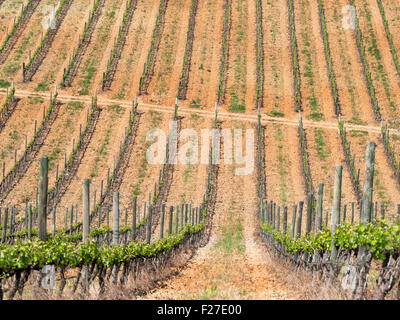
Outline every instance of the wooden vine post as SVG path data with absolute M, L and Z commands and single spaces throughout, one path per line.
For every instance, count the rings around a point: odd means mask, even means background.
M 173 217 L 173 208 L 174 210 L 173 206 L 170 206 L 169 215 L 168 231 L 168 235 L 171 235 L 172 233 Z
M 133 241 L 137 240 L 136 239 L 136 220 L 137 202 L 137 198 L 135 195 L 132 200 L 133 204 L 132 209 L 133 214 L 132 221 L 131 239 Z
M 160 239 L 162 239 L 164 235 L 164 222 L 165 218 L 164 220 L 165 214 L 165 204 L 162 204 L 161 208 L 160 225 Z
M 373 142 L 367 142 L 366 158 L 364 180 L 363 193 L 362 202 L 361 219 L 361 223 L 366 224 L 371 221 L 370 217 L 371 207 L 372 209 L 373 191 L 374 165 L 375 153 L 376 144 Z
M 337 258 L 338 250 L 334 243 L 334 235 L 336 231 L 336 226 L 340 223 L 339 219 L 341 203 L 341 199 L 342 177 L 342 166 L 338 165 L 336 167 L 335 165 L 334 187 L 333 203 L 331 221 L 331 235 L 332 233 L 331 242 L 331 255 L 330 259 L 331 263 L 335 263 Z M 333 264 L 331 268 L 334 268 Z
M 119 194 L 118 192 L 114 192 L 113 195 L 113 242 L 111 242 L 115 245 L 118 245 L 119 243 Z
M 83 229 L 83 242 L 85 242 L 89 239 L 90 229 L 89 221 L 90 201 L 90 180 L 88 179 L 84 179 L 83 182 L 83 190 L 82 201 Z
M 52 221 L 51 232 L 53 236 L 55 235 L 56 227 L 56 207 L 54 207 L 52 211 Z
M 360 219 L 362 224 L 367 224 L 371 222 L 371 217 L 373 194 L 374 165 L 376 143 L 369 141 L 366 148 L 364 182 L 363 188 L 362 205 L 361 215 Z M 357 260 L 357 268 L 353 275 L 355 287 L 353 287 L 350 295 L 352 299 L 361 299 L 365 293 L 364 287 L 366 282 L 372 256 L 366 246 L 360 246 L 358 251 Z
M 323 183 L 319 183 L 318 186 L 318 194 L 316 210 L 316 216 L 315 233 L 316 233 L 320 230 L 321 230 L 322 225 L 322 221 L 323 217 L 322 218 L 323 204 L 323 195 L 324 185 Z
M 291 228 L 291 232 L 290 234 L 291 238 L 294 238 L 295 234 L 296 215 L 297 209 L 297 204 L 294 204 L 292 210 L 292 217 Z
M 90 223 L 89 219 L 90 209 L 90 179 L 83 179 L 82 210 L 82 214 L 83 234 L 82 238 L 83 242 L 89 241 L 90 231 Z M 82 286 L 83 294 L 86 295 L 88 291 L 89 285 L 89 273 L 88 266 L 89 265 L 85 264 L 82 269 Z
M 297 222 L 296 235 L 296 239 L 300 237 L 301 235 L 302 216 L 303 206 L 304 202 L 301 200 L 300 202 L 299 200 L 298 211 Z
M 8 214 L 8 208 L 5 208 L 4 212 L 3 225 L 2 233 L 1 242 L 4 243 L 6 239 L 7 226 Z
M 33 213 L 32 204 L 29 205 L 28 219 L 28 223 L 27 227 L 28 226 L 27 230 L 28 234 L 28 239 L 31 239 L 32 233 L 32 221 Z
M 151 228 L 152 222 L 151 224 L 152 216 L 152 208 L 151 203 L 149 203 L 148 208 L 147 224 L 146 233 L 146 241 L 149 245 L 151 241 Z
M 40 157 L 39 187 L 39 194 L 38 213 L 39 217 L 38 226 L 38 236 L 41 241 L 46 241 L 47 231 L 46 232 L 47 222 L 47 206 L 48 184 L 48 157 Z
M 177 205 L 176 208 L 175 223 L 175 234 L 177 234 L 179 229 L 179 205 Z
M 306 235 L 310 233 L 311 231 L 312 225 L 312 221 L 313 203 L 313 195 L 312 193 L 308 193 L 307 198 L 307 207 L 306 226 Z
M 288 215 L 287 214 L 288 209 L 285 205 L 284 209 L 283 218 L 283 229 L 282 231 L 285 236 L 287 233 L 287 219 Z

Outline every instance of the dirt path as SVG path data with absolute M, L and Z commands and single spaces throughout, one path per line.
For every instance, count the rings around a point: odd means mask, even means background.
M 256 207 L 256 170 L 250 175 L 243 176 L 235 175 L 235 165 L 221 165 L 219 172 L 217 191 L 217 199 L 210 240 L 207 245 L 199 250 L 188 264 L 179 274 L 166 281 L 163 287 L 155 290 L 147 295 L 144 299 L 294 299 L 298 297 L 297 292 L 290 292 L 286 288 L 281 274 L 275 271 L 262 244 L 258 241 L 257 226 L 257 221 L 255 217 Z M 239 122 L 225 123 L 223 127 L 229 128 L 242 126 Z M 233 185 L 236 192 L 230 191 Z
M 249 114 L 249 115 L 236 114 L 231 112 L 218 111 L 218 118 L 246 122 L 257 122 L 257 116 Z M 303 127 L 315 127 L 336 130 L 338 129 L 338 125 L 336 121 L 315 121 L 303 119 Z M 262 115 L 262 123 L 275 123 L 290 126 L 298 126 L 298 120 L 294 119 L 268 116 Z M 138 110 L 152 110 L 164 112 L 173 114 L 174 110 L 171 106 L 143 103 L 139 101 Z M 117 104 L 124 108 L 132 108 L 132 101 L 112 99 L 106 99 L 99 95 L 98 100 L 98 105 L 102 106 L 106 105 Z M 379 134 L 381 130 L 380 126 L 372 125 L 360 125 L 348 123 L 345 126 L 350 129 L 361 130 Z M 86 103 L 90 103 L 92 97 L 81 97 L 59 93 L 57 99 L 62 102 L 77 101 L 81 101 Z M 190 108 L 179 107 L 179 114 L 190 114 L 195 113 L 214 118 L 214 112 Z M 49 96 L 49 93 L 40 93 L 21 90 L 16 90 L 15 97 L 42 97 L 48 100 Z M 390 129 L 390 133 L 398 133 L 399 131 L 395 129 Z M 5 95 L 5 89 L 0 89 L 0 94 Z

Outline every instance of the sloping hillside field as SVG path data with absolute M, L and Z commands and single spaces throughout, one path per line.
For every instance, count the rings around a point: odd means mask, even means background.
M 400 2 L 385 0 L 0 0 L 0 300 L 25 299 L 176 299 L 241 300 L 400 299 Z

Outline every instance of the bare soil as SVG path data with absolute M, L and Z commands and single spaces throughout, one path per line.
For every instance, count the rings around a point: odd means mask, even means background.
M 91 181 L 91 195 L 94 196 L 94 191 L 97 190 L 97 201 L 99 198 L 100 192 L 101 180 L 104 180 L 104 187 L 107 179 L 108 168 L 110 168 L 110 175 L 112 174 L 114 158 L 117 162 L 120 144 L 123 140 L 125 127 L 128 125 L 129 113 L 129 109 L 121 107 L 117 105 L 111 105 L 102 109 L 95 131 L 77 172 L 69 188 L 60 201 L 58 207 L 60 211 L 60 219 L 56 223 L 64 223 L 63 214 L 66 208 L 72 205 L 78 205 L 78 220 L 81 216 L 82 186 L 83 179 L 89 178 Z M 115 126 L 115 122 L 121 123 L 119 126 Z M 93 208 L 93 198 L 91 198 L 91 205 Z
M 187 104 L 194 108 L 213 110 L 217 94 L 220 62 L 222 33 L 224 12 L 222 1 L 199 1 L 195 27 L 192 60 L 189 76 L 187 99 Z
M 79 138 L 79 128 L 81 124 L 84 129 L 86 118 L 86 111 L 88 106 L 82 104 L 63 104 L 60 110 L 59 114 L 38 154 L 37 159 L 38 160 L 43 156 L 48 156 L 50 161 L 49 166 L 49 190 L 53 187 L 56 180 L 56 170 L 58 164 L 59 168 L 59 174 L 61 174 L 64 164 L 64 153 L 66 153 L 68 160 L 73 147 L 73 138 L 76 146 Z M 27 198 L 33 204 L 35 201 L 37 184 L 39 176 L 39 161 L 35 161 L 34 161 L 16 187 L 11 191 L 5 202 L 14 203 L 24 203 Z
M 377 136 L 366 132 L 358 131 L 349 131 L 347 136 L 351 146 L 352 154 L 356 154 L 356 159 L 355 164 L 356 168 L 360 168 L 361 182 L 364 178 L 366 144 L 368 141 L 372 141 L 376 143 L 375 158 L 375 166 L 374 189 L 373 199 L 379 203 L 379 204 L 384 203 L 387 211 L 394 215 L 397 209 L 397 204 L 400 203 L 400 199 L 399 186 L 394 176 L 392 169 L 389 165 L 388 161 L 386 157 L 382 143 L 379 141 Z
M 307 143 L 311 174 L 314 189 L 317 191 L 318 183 L 324 183 L 324 213 L 332 208 L 333 196 L 334 174 L 334 167 L 337 165 L 341 165 L 343 169 L 342 172 L 342 205 L 347 204 L 349 208 L 350 202 L 356 202 L 356 197 L 351 184 L 350 174 L 345 162 L 340 138 L 338 132 L 315 128 L 305 129 L 307 137 Z
M 169 121 L 172 120 L 172 115 L 150 110 L 151 111 L 141 113 L 140 120 L 134 147 L 130 159 L 130 164 L 124 176 L 120 191 L 125 196 L 121 200 L 121 207 L 131 207 L 132 203 L 131 196 L 136 195 L 137 197 L 138 205 L 142 205 L 143 203 L 148 201 L 150 191 L 154 196 L 154 186 L 158 181 L 160 170 L 162 170 L 162 163 L 148 163 L 146 159 L 146 153 L 149 147 L 155 143 L 159 142 L 162 137 L 155 136 L 152 140 L 152 130 L 155 129 L 161 130 L 165 133 L 165 137 L 168 138 L 169 126 Z M 143 214 L 143 207 L 142 209 L 141 214 Z
M 95 88 L 99 92 L 101 88 L 102 73 L 106 68 L 107 62 L 114 44 L 114 39 L 118 33 L 118 29 L 121 24 L 125 8 L 125 4 L 121 6 L 119 1 L 113 0 L 111 1 L 106 1 L 102 10 L 102 13 L 93 33 L 91 41 L 82 60 L 80 67 L 76 75 L 71 88 L 68 89 L 67 92 L 75 95 L 93 95 Z
M 89 13 L 92 9 L 93 1 L 89 0 L 85 0 L 81 1 L 74 1 L 68 11 L 58 31 L 50 49 L 38 70 L 31 81 L 27 86 L 28 89 L 33 90 L 37 87 L 38 83 L 45 83 L 50 88 L 54 85 L 58 85 L 62 80 L 63 73 L 68 64 L 69 58 L 72 54 L 73 50 L 77 48 L 79 37 L 81 37 L 83 33 L 84 24 L 88 19 Z
M 33 52 L 39 44 L 41 40 L 41 33 L 47 31 L 43 29 L 43 25 L 42 23 L 46 13 L 49 13 L 45 10 L 50 6 L 56 6 L 59 1 L 55 0 L 47 0 L 40 2 L 28 23 L 25 29 L 16 43 L 8 58 L 0 67 L 0 79 L 6 79 L 10 82 L 14 80 L 18 88 L 24 87 L 22 80 L 22 64 L 23 62 L 27 63 L 29 59 L 29 52 Z
M 342 9 L 347 3 L 347 1 L 330 1 L 324 0 L 325 17 L 332 60 L 341 107 L 341 111 L 342 119 L 347 122 L 349 121 L 360 124 L 375 124 L 374 117 L 371 105 L 371 100 L 368 93 L 362 64 L 357 46 L 354 30 L 350 29 L 344 29 L 342 25 L 343 18 Z M 365 106 L 361 111 L 359 107 L 361 105 Z
M 157 54 L 157 59 L 155 64 L 154 71 L 148 90 L 148 95 L 143 97 L 143 101 L 158 104 L 170 105 L 173 106 L 175 102 L 175 98 L 177 94 L 179 79 L 182 68 L 184 51 L 186 43 L 186 38 L 189 16 L 190 1 L 178 0 L 169 0 L 166 11 L 163 32 L 163 36 Z
M 20 14 L 22 5 L 27 3 L 27 0 L 14 0 L 12 1 L 8 1 L 3 3 L 0 7 L 0 43 L 2 43 L 6 36 L 7 29 L 10 31 L 13 25 L 14 21 L 14 17 L 18 18 Z
M 265 156 L 266 196 L 268 201 L 272 200 L 277 202 L 281 205 L 285 205 L 289 207 L 290 212 L 291 205 L 305 199 L 305 189 L 300 160 L 301 158 L 297 141 L 298 130 L 294 127 L 290 128 L 279 125 L 267 125 L 265 131 L 265 136 L 264 140 L 265 148 Z
M 9 172 L 14 165 L 14 159 L 15 151 L 17 151 L 17 160 L 22 156 L 25 150 L 25 135 L 29 144 L 34 134 L 35 120 L 37 121 L 37 129 L 39 128 L 43 115 L 43 99 L 28 98 L 24 98 L 19 101 L 15 111 L 6 124 L 6 125 L 0 134 L 1 145 L 0 143 L 1 161 L 5 163 L 5 175 Z
M 99 104 L 102 109 L 93 137 L 74 179 L 58 205 L 57 226 L 63 227 L 65 209 L 77 203 L 80 221 L 82 179 L 91 178 L 91 207 L 95 190 L 99 199 L 101 180 L 106 181 L 108 168 L 112 168 L 127 126 L 130 107 L 137 90 L 152 38 L 159 2 L 139 0 L 111 88 L 105 93 L 100 92 L 102 75 L 123 17 L 125 4 L 115 0 L 106 1 L 96 28 L 71 88 L 59 90 L 63 106 L 39 154 L 52 157 L 49 188 L 54 184 L 56 164 L 62 169 L 64 152 L 68 155 L 72 147 L 72 138 L 77 138 L 80 124 L 84 122 L 93 92 L 98 88 Z M 249 175 L 240 176 L 235 174 L 236 165 L 225 164 L 222 159 L 218 180 L 217 197 L 210 242 L 196 253 L 179 274 L 167 280 L 145 297 L 149 299 L 285 299 L 340 298 L 335 290 L 302 272 L 294 272 L 290 267 L 270 255 L 258 235 L 256 188 L 256 169 Z M 288 207 L 290 220 L 292 203 L 306 199 L 297 134 L 298 116 L 293 107 L 293 82 L 286 0 L 263 1 L 264 102 L 262 110 L 265 127 L 265 154 L 266 198 Z M 0 66 L 0 80 L 14 81 L 21 98 L 15 111 L 0 134 L 0 154 L 7 173 L 13 166 L 15 149 L 18 158 L 23 154 L 26 134 L 29 142 L 33 135 L 34 119 L 40 124 L 52 84 L 59 83 L 69 55 L 77 43 L 92 4 L 90 0 L 74 1 L 58 32 L 52 47 L 31 83 L 23 84 L 21 68 L 40 41 L 45 6 L 59 4 L 57 0 L 42 0 L 5 63 Z M 324 52 L 317 2 L 309 0 L 295 1 L 296 32 L 300 64 L 304 117 L 314 189 L 320 181 L 325 183 L 324 213 L 331 210 L 334 164 L 343 165 L 343 205 L 355 200 L 339 137 Z M 139 206 L 146 201 L 159 177 L 161 165 L 146 162 L 146 150 L 155 141 L 145 141 L 149 130 L 155 128 L 168 132 L 182 67 L 188 22 L 190 1 L 170 0 L 167 8 L 164 30 L 148 94 L 139 98 L 140 122 L 128 167 L 119 190 L 121 211 L 131 207 L 131 197 L 137 194 Z M 323 0 L 329 40 L 342 108 L 342 117 L 348 124 L 348 136 L 363 182 L 366 141 L 377 142 L 374 200 L 385 204 L 388 212 L 394 214 L 400 199 L 399 187 L 379 139 L 379 124 L 374 119 L 354 31 L 342 28 L 342 9 L 349 1 Z M 211 127 L 219 77 L 224 0 L 200 1 L 197 13 L 187 99 L 179 103 L 182 129 L 190 128 L 197 131 Z M 256 9 L 254 0 L 232 0 L 232 26 L 228 43 L 229 55 L 225 104 L 219 107 L 219 116 L 223 128 L 254 129 L 256 122 L 255 99 L 256 77 Z M 377 96 L 385 119 L 398 122 L 399 77 L 394 66 L 378 9 L 375 0 L 361 0 L 357 7 Z M 202 201 L 206 171 L 205 164 L 176 165 L 166 206 L 187 202 L 197 205 Z M 22 208 L 24 197 L 33 198 L 37 179 L 38 165 L 36 161 L 6 200 Z M 399 48 L 400 7 L 393 1 L 383 0 L 395 45 Z M 8 0 L 0 6 L 0 42 L 22 0 Z M 371 26 L 381 58 L 378 62 L 369 49 L 371 41 L 365 8 L 371 12 Z M 400 139 L 398 135 L 393 142 L 399 151 Z
M 297 39 L 300 67 L 302 99 L 302 107 L 306 118 L 316 120 L 330 120 L 335 118 L 333 103 L 328 75 L 327 68 L 324 58 L 324 52 L 318 13 L 316 1 L 303 0 L 294 2 L 295 20 L 296 35 Z
M 242 176 L 235 175 L 235 166 L 224 165 L 220 167 L 218 183 L 217 199 L 210 241 L 206 246 L 198 250 L 195 256 L 182 271 L 179 275 L 168 280 L 163 287 L 152 292 L 144 298 L 149 299 L 294 299 L 299 297 L 298 292 L 286 290 L 282 274 L 275 272 L 263 246 L 258 239 L 257 222 L 254 214 L 248 214 L 256 211 L 255 170 L 252 175 Z M 230 128 L 238 124 L 224 122 L 223 127 Z M 225 192 L 230 185 L 235 185 L 235 192 Z
M 287 5 L 285 0 L 269 1 L 262 3 L 263 31 L 264 73 L 264 89 L 263 106 L 262 110 L 269 115 L 274 111 L 281 113 L 285 118 L 297 119 L 297 115 L 294 111 L 293 100 L 293 80 L 290 41 L 288 36 L 289 22 Z
M 370 66 L 370 70 L 374 84 L 376 94 L 383 118 L 388 121 L 395 121 L 396 128 L 400 127 L 397 114 L 399 110 L 398 106 L 400 102 L 400 88 L 397 80 L 398 76 L 386 37 L 384 28 L 376 1 L 364 0 L 357 4 L 357 12 L 360 22 L 360 27 L 364 36 L 364 44 L 366 48 L 372 47 L 372 50 L 366 50 L 366 55 Z M 395 82 L 390 80 L 395 78 Z M 367 15 L 371 15 L 370 19 Z
M 122 99 L 128 99 L 133 100 L 138 90 L 139 85 L 139 81 L 143 71 L 143 67 L 146 61 L 152 38 L 153 30 L 158 12 L 159 1 L 151 1 L 139 0 L 131 24 L 129 33 L 126 40 L 125 46 L 118 65 L 110 91 L 107 92 L 107 96 Z

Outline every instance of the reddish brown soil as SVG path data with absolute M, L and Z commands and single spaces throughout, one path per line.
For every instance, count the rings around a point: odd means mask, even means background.
M 136 194 L 138 203 L 142 205 L 143 202 L 148 201 L 150 192 L 154 195 L 154 186 L 157 181 L 158 183 L 159 173 L 162 168 L 162 164 L 155 164 L 147 163 L 146 158 L 146 152 L 148 148 L 159 140 L 152 140 L 146 141 L 146 137 L 151 129 L 159 129 L 166 133 L 166 137 L 168 137 L 169 121 L 172 120 L 172 115 L 168 113 L 163 113 L 151 110 L 143 113 L 140 117 L 140 121 L 134 147 L 130 159 L 130 164 L 125 174 L 120 190 L 121 194 L 125 196 L 121 201 L 121 207 L 131 207 L 131 197 Z
M 342 8 L 347 4 L 347 1 L 330 1 L 324 0 L 324 6 L 326 23 L 331 54 L 341 107 L 341 112 L 343 120 L 361 124 L 375 124 L 373 110 L 372 112 L 371 102 L 366 85 L 363 68 L 359 55 L 354 31 L 350 29 L 344 29 L 342 25 L 343 14 L 341 12 Z M 361 111 L 359 107 L 361 105 L 365 106 Z
M 371 19 L 372 29 L 376 39 L 376 46 L 379 51 L 380 59 L 375 59 L 374 50 L 366 50 L 366 55 L 370 66 L 370 70 L 374 83 L 376 94 L 383 118 L 388 121 L 396 121 L 396 127 L 399 127 L 398 118 L 398 114 L 399 110 L 398 106 L 400 102 L 400 90 L 398 81 L 398 76 L 386 37 L 384 28 L 376 1 L 364 0 L 357 5 L 357 12 L 360 22 L 360 27 L 363 33 L 365 39 L 371 38 L 370 32 L 370 28 L 368 24 L 367 13 L 371 13 Z M 371 39 L 367 43 L 364 39 L 364 44 L 367 49 L 371 46 Z M 387 89 L 385 89 L 384 85 L 383 75 L 386 77 Z M 380 63 L 382 66 L 382 70 L 378 71 Z M 391 81 L 391 79 L 395 79 L 395 81 Z
M 22 83 L 22 64 L 23 62 L 27 63 L 29 58 L 29 51 L 33 52 L 40 42 L 41 38 L 41 33 L 47 31 L 43 29 L 42 23 L 45 6 L 56 5 L 60 1 L 54 0 L 50 0 L 45 2 L 40 2 L 22 34 L 16 43 L 7 60 L 0 67 L 0 79 L 7 79 L 10 83 L 13 79 L 19 89 L 25 86 Z
M 302 107 L 306 118 L 311 119 L 321 119 L 330 120 L 335 118 L 332 98 L 326 63 L 324 59 L 324 52 L 318 13 L 316 1 L 302 0 L 294 2 L 295 22 L 297 40 L 300 66 L 301 81 L 302 101 Z
M 170 0 L 167 7 L 164 24 L 163 35 L 158 51 L 153 74 L 147 91 L 148 95 L 143 97 L 143 101 L 157 104 L 172 105 L 175 103 L 183 61 L 184 50 L 186 43 L 186 38 L 188 23 L 190 2 L 182 0 Z
M 400 27 L 400 17 L 398 13 L 400 12 L 400 5 L 398 2 L 389 0 L 383 0 L 382 2 L 385 10 L 386 20 L 387 18 L 389 24 L 389 28 L 395 48 L 398 50 L 400 46 L 400 35 L 398 31 Z M 397 82 L 399 85 L 399 79 L 396 79 Z M 390 79 L 394 82 L 396 80 L 395 79 Z
M 292 204 L 305 199 L 305 188 L 301 169 L 300 154 L 297 144 L 297 128 L 293 127 L 287 127 L 280 125 L 268 125 L 265 130 L 265 169 L 267 194 L 266 196 L 268 201 L 272 200 L 276 202 L 280 205 L 285 205 L 290 208 Z
M 217 194 L 217 202 L 213 219 L 213 224 L 210 241 L 206 246 L 200 249 L 194 257 L 178 276 L 172 278 L 165 283 L 163 287 L 152 292 L 144 298 L 149 299 L 291 299 L 300 297 L 299 292 L 286 290 L 283 276 L 279 271 L 275 271 L 271 262 L 258 238 L 257 231 L 257 222 L 254 215 L 247 213 L 256 211 L 256 191 L 255 170 L 252 175 L 240 176 L 234 174 L 236 165 L 221 165 L 219 172 Z M 225 122 L 222 127 L 231 128 L 240 124 Z M 227 239 L 227 234 L 233 234 L 234 239 L 231 244 Z M 235 185 L 235 192 L 225 192 L 231 185 Z
M 219 71 L 221 50 L 222 31 L 224 10 L 222 1 L 199 1 L 194 37 L 192 60 L 189 76 L 188 90 L 187 95 L 187 104 L 195 106 L 200 105 L 202 109 L 213 110 L 218 88 Z
M 286 118 L 297 119 L 297 115 L 294 111 L 293 102 L 293 81 L 290 43 L 288 35 L 288 10 L 285 0 L 262 2 L 263 32 L 264 72 L 264 84 L 263 111 L 269 114 L 273 110 L 283 113 Z
M 226 75 L 227 81 L 225 95 L 225 105 L 220 109 L 235 112 L 243 112 L 254 114 L 255 108 L 256 63 L 255 55 L 256 33 L 255 25 L 256 17 L 255 2 L 244 0 L 231 1 L 231 25 L 230 36 L 228 44 L 229 45 L 228 70 Z
M 84 24 L 87 20 L 93 5 L 93 1 L 89 0 L 82 1 L 74 1 L 68 11 L 54 39 L 53 44 L 31 82 L 26 87 L 32 90 L 36 88 L 38 83 L 45 83 L 50 87 L 51 85 L 58 84 L 62 81 L 63 71 L 68 65 L 69 58 L 72 54 L 73 50 L 77 47 L 79 38 L 83 32 Z
M 114 43 L 114 38 L 118 34 L 118 29 L 121 23 L 125 5 L 121 6 L 119 1 L 114 0 L 110 1 L 106 1 L 102 10 L 102 14 L 97 24 L 90 43 L 83 58 L 79 69 L 74 80 L 71 88 L 66 91 L 68 92 L 78 96 L 80 91 L 88 90 L 87 94 L 92 95 L 95 89 L 100 90 L 101 88 L 102 73 L 105 69 Z M 80 93 L 84 94 L 87 92 L 82 92 Z
M 166 202 L 166 212 L 169 213 L 169 207 L 174 206 L 174 216 L 176 211 L 175 206 L 184 203 L 192 204 L 192 208 L 198 207 L 202 203 L 205 190 L 205 184 L 207 177 L 207 173 L 208 165 L 200 163 L 200 157 L 198 160 L 199 163 L 193 164 L 182 163 L 183 153 L 178 154 L 177 164 L 174 168 L 173 179 Z M 197 134 L 199 140 L 198 155 L 200 156 L 202 148 L 201 139 L 201 130 L 211 128 L 212 124 L 211 120 L 206 118 L 187 115 L 182 120 L 182 126 L 181 130 L 194 130 Z M 187 138 L 178 142 L 178 150 L 183 150 L 182 147 L 190 140 Z M 158 236 L 159 234 L 159 227 L 158 225 L 154 233 Z M 168 230 L 168 224 L 165 222 L 165 230 Z
M 2 43 L 6 36 L 6 31 L 11 29 L 14 21 L 14 17 L 18 18 L 20 14 L 21 10 L 22 4 L 26 4 L 27 0 L 15 0 L 17 1 L 5 2 L 0 6 L 0 43 Z
M 256 216 L 256 170 L 248 176 L 235 176 L 235 166 L 222 163 L 218 179 L 217 200 L 210 242 L 200 249 L 180 274 L 165 282 L 164 286 L 149 294 L 146 298 L 212 298 L 288 299 L 311 297 L 304 294 L 303 286 L 313 282 L 271 258 L 259 240 Z M 297 134 L 297 115 L 293 109 L 293 83 L 288 28 L 287 4 L 285 0 L 263 2 L 264 66 L 265 73 L 263 115 L 267 121 L 265 134 L 266 198 L 288 207 L 290 220 L 292 203 L 305 199 Z M 131 101 L 135 95 L 150 45 L 159 3 L 139 0 L 111 89 L 104 94 L 98 91 L 102 110 L 95 132 L 75 178 L 58 205 L 58 226 L 63 226 L 65 208 L 77 203 L 80 220 L 82 179 L 92 178 L 91 195 L 96 189 L 98 200 L 101 180 L 106 181 L 107 168 L 111 168 L 127 125 Z M 324 213 L 331 210 L 334 165 L 343 164 L 343 204 L 355 201 L 337 130 L 337 119 L 334 113 L 316 1 L 300 0 L 295 2 L 296 31 L 301 71 L 303 106 L 314 189 L 320 181 L 325 183 Z M 139 205 L 146 201 L 158 178 L 161 164 L 151 165 L 145 161 L 145 153 L 151 142 L 146 142 L 146 135 L 151 128 L 159 128 L 167 133 L 179 82 L 186 39 L 190 1 L 169 0 L 163 34 L 148 95 L 140 98 L 144 103 L 139 106 L 141 116 L 135 143 L 120 190 L 121 209 L 130 208 L 132 195 L 137 194 Z M 374 119 L 353 30 L 343 30 L 341 10 L 349 1 L 324 0 L 329 40 L 344 119 L 353 123 L 359 132 L 352 133 L 347 125 L 352 154 L 356 154 L 356 167 L 361 169 L 361 182 L 364 172 L 365 143 L 369 140 L 377 141 L 374 200 L 385 203 L 390 213 L 394 213 L 400 200 L 398 184 L 378 139 L 379 125 Z M 13 165 L 14 149 L 20 155 L 24 148 L 24 133 L 31 139 L 35 119 L 41 122 L 43 105 L 48 105 L 48 99 L 28 98 L 40 82 L 59 83 L 67 59 L 76 43 L 91 5 L 90 1 L 74 1 L 58 32 L 52 47 L 31 83 L 21 83 L 21 63 L 27 61 L 29 50 L 33 51 L 39 42 L 42 29 L 42 10 L 45 5 L 58 4 L 56 0 L 41 2 L 6 62 L 0 66 L 0 79 L 14 81 L 23 98 L 0 135 L 0 151 L 8 172 Z M 40 156 L 55 153 L 54 164 L 50 169 L 50 188 L 54 183 L 56 164 L 63 165 L 63 154 L 71 150 L 73 137 L 77 137 L 79 124 L 83 122 L 94 90 L 100 88 L 102 76 L 126 6 L 117 0 L 107 1 L 71 88 L 59 91 L 65 103 L 40 152 Z M 256 9 L 254 0 L 232 0 L 232 25 L 229 41 L 229 67 L 227 71 L 226 103 L 219 108 L 223 128 L 255 128 L 256 46 Z M 204 129 L 211 126 L 213 108 L 218 85 L 223 17 L 223 1 L 200 1 L 197 15 L 187 100 L 181 103 L 182 128 Z M 381 80 L 374 71 L 373 76 L 377 94 L 385 119 L 397 121 L 396 111 L 400 101 L 397 76 L 375 0 L 364 0 L 372 14 L 373 29 L 382 58 L 383 72 L 389 80 L 389 92 L 396 109 L 392 112 Z M 177 165 L 166 202 L 167 206 L 187 202 L 197 205 L 203 199 L 206 165 Z M 22 203 L 25 196 L 33 196 L 39 163 L 35 162 L 6 201 Z M 398 4 L 384 0 L 385 7 L 396 48 L 400 42 L 397 32 L 400 23 Z M 68 100 L 83 100 L 84 108 L 71 114 L 67 107 Z M 0 9 L 0 26 L 9 25 L 9 9 L 4 3 Z M 363 34 L 367 35 L 365 17 L 359 14 Z M 373 66 L 377 62 L 367 49 L 368 62 Z M 236 111 L 242 103 L 244 113 L 228 114 L 228 110 Z M 282 117 L 271 117 L 272 110 L 282 113 Z M 315 119 L 314 113 L 322 113 L 322 119 Z M 192 102 L 199 105 L 197 109 L 189 108 Z M 0 29 L 0 42 L 5 31 Z
M 336 165 L 342 165 L 342 205 L 346 204 L 349 206 L 351 202 L 356 202 L 356 197 L 352 187 L 349 170 L 347 169 L 341 144 L 339 135 L 337 131 L 314 128 L 305 130 L 307 135 L 308 151 L 312 179 L 314 188 L 316 191 L 319 183 L 324 183 L 324 201 L 323 212 L 331 211 L 333 199 L 334 169 Z
M 107 96 L 129 99 L 133 100 L 138 90 L 139 85 L 139 81 L 143 71 L 143 66 L 146 62 L 148 50 L 149 50 L 153 33 L 153 30 L 158 12 L 159 5 L 159 1 L 149 1 L 141 0 L 137 2 L 137 7 L 134 14 L 126 41 L 114 78 L 110 91 L 107 92 Z
M 375 167 L 374 190 L 373 199 L 379 203 L 383 203 L 387 206 L 387 211 L 393 214 L 396 212 L 398 203 L 400 203 L 400 198 L 399 187 L 392 170 L 385 155 L 382 143 L 378 139 L 376 135 L 360 131 L 354 131 L 356 132 L 349 131 L 347 135 L 351 146 L 352 154 L 356 154 L 356 169 L 360 168 L 361 181 L 363 181 L 364 174 L 366 143 L 369 141 L 373 141 L 377 144 L 375 154 Z
M 65 208 L 73 204 L 77 204 L 79 208 L 79 212 L 78 217 L 80 217 L 81 208 L 82 184 L 82 180 L 87 178 L 91 179 L 91 194 L 94 195 L 94 191 L 97 190 L 97 200 L 99 199 L 101 180 L 107 181 L 107 169 L 110 168 L 112 174 L 113 162 L 113 157 L 117 160 L 120 145 L 120 141 L 123 141 L 125 127 L 128 125 L 129 109 L 115 106 L 109 106 L 103 108 L 91 141 L 88 147 L 77 172 L 69 188 L 59 203 L 58 207 L 61 213 L 59 223 L 63 223 L 63 215 Z M 121 123 L 119 126 L 115 126 L 115 122 Z M 93 206 L 93 197 L 91 201 Z
M 36 100 L 34 99 L 25 98 L 20 100 L 13 114 L 0 134 L 1 145 L 0 143 L 1 161 L 5 161 L 5 173 L 7 174 L 14 165 L 14 154 L 17 149 L 17 160 L 22 156 L 25 149 L 25 136 L 26 134 L 28 143 L 31 141 L 34 134 L 34 124 L 37 119 L 37 128 L 39 128 L 43 115 L 43 99 Z
M 59 164 L 59 173 L 61 173 L 64 165 L 64 154 L 66 151 L 68 159 L 72 149 L 73 139 L 75 139 L 75 146 L 79 138 L 79 127 L 82 123 L 82 130 L 85 124 L 87 107 L 83 103 L 76 106 L 65 104 L 61 108 L 57 118 L 52 126 L 48 135 L 38 154 L 37 159 L 43 156 L 49 156 L 50 161 L 49 172 L 49 190 L 54 185 L 56 178 L 56 168 Z M 39 161 L 34 161 L 18 184 L 7 197 L 6 202 L 13 203 L 24 203 L 27 198 L 32 204 L 34 202 L 39 174 Z

